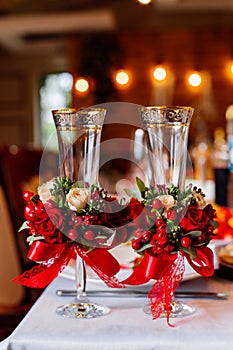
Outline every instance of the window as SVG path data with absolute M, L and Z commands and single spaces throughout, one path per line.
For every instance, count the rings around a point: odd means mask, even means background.
M 72 99 L 72 93 L 73 79 L 72 74 L 66 72 L 62 72 L 64 73 L 48 74 L 43 77 L 43 79 L 40 90 L 40 112 L 41 134 L 41 145 L 52 150 L 57 148 L 57 144 L 56 137 L 52 137 L 55 133 L 55 128 L 53 120 L 51 110 L 57 109 L 71 107 Z

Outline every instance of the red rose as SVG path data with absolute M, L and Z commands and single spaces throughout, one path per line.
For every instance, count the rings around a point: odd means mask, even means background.
M 132 197 L 127 207 L 128 209 L 128 219 L 131 221 L 135 220 L 140 214 L 142 211 L 144 207 L 142 203 L 137 199 Z
M 187 211 L 184 217 L 181 219 L 180 226 L 183 230 L 187 232 L 195 230 L 200 230 L 202 231 L 208 222 L 209 220 L 208 216 L 205 213 L 205 212 L 199 209 L 195 206 L 190 206 Z
M 65 218 L 62 214 L 60 209 L 50 206 L 52 207 L 47 207 L 47 212 L 43 211 L 42 215 L 36 217 L 34 223 L 36 232 L 44 237 L 45 241 L 49 243 L 62 243 L 64 238 L 63 233 L 65 225 Z
M 216 211 L 211 204 L 208 204 L 203 210 L 203 212 L 207 215 L 209 219 L 213 220 L 216 216 Z
M 146 230 L 150 229 L 154 224 L 156 218 L 156 214 L 152 212 L 151 213 L 151 208 L 145 206 L 135 198 L 132 198 L 129 203 L 128 205 L 129 209 L 128 221 L 130 222 L 129 226 L 130 226 Z

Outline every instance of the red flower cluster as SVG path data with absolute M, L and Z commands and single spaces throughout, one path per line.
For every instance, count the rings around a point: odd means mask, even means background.
M 138 225 L 134 225 L 132 245 L 133 249 L 143 254 L 144 250 L 150 248 L 155 255 L 163 254 L 176 253 L 181 249 L 192 256 L 195 256 L 195 247 L 206 246 L 214 236 L 214 231 L 217 226 L 216 219 L 216 212 L 210 203 L 203 208 L 199 208 L 195 195 L 190 192 L 180 196 L 180 202 L 173 188 L 169 195 L 169 189 L 165 192 L 168 194 L 160 196 L 160 193 L 156 193 L 157 198 L 153 198 L 150 194 L 151 190 L 148 189 L 143 200 L 144 205 L 140 214 L 136 220 Z M 168 199 L 172 204 L 167 204 Z M 199 191 L 198 196 L 201 196 Z M 163 200 L 165 204 L 160 201 Z M 174 198 L 174 203 L 172 202 Z
M 125 206 L 120 204 L 115 197 L 110 196 L 102 189 L 94 188 L 91 192 L 90 203 L 86 204 L 86 208 L 79 211 L 71 210 L 68 206 L 63 204 L 59 206 L 53 199 L 50 199 L 43 204 L 39 196 L 29 191 L 24 192 L 24 198 L 27 203 L 24 210 L 24 214 L 26 222 L 21 229 L 29 229 L 30 236 L 28 238 L 29 243 L 41 239 L 53 244 L 74 241 L 87 246 L 93 246 L 111 248 L 119 244 L 128 240 L 131 231 L 130 222 L 136 217 L 143 207 L 138 200 L 133 199 Z

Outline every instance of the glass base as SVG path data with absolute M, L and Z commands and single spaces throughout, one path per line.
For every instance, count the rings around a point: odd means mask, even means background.
M 171 312 L 169 317 L 174 318 L 179 317 L 183 317 L 188 316 L 195 312 L 195 308 L 191 305 L 174 300 L 171 304 Z M 151 315 L 151 313 L 150 304 L 146 304 L 143 309 L 143 310 L 146 314 Z M 165 309 L 160 315 L 160 317 L 167 317 L 167 313 Z
M 56 312 L 61 316 L 68 318 L 83 318 L 87 319 L 99 317 L 104 315 L 110 312 L 110 310 L 108 307 L 90 302 L 81 302 L 77 303 L 75 302 L 67 305 L 63 305 L 57 308 Z

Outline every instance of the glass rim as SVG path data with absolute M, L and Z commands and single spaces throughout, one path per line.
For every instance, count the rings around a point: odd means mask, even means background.
M 60 109 L 52 110 L 52 114 L 54 115 L 59 114 L 65 114 L 76 113 L 77 111 L 77 109 L 75 108 L 62 108 Z
M 92 112 L 105 113 L 106 111 L 106 109 L 105 108 L 97 107 L 85 107 L 87 108 L 83 107 L 85 108 L 81 108 L 77 110 L 76 109 L 76 114 L 80 114 L 88 112 Z
M 181 110 L 194 111 L 194 107 L 190 106 L 171 105 L 153 105 L 151 106 L 143 106 L 139 109 L 142 111 L 151 110 L 162 110 L 160 111 L 167 110 Z

